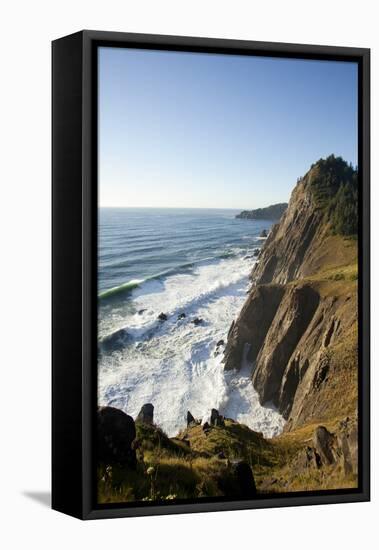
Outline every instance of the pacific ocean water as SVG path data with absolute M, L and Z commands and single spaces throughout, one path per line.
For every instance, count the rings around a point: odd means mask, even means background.
M 285 421 L 269 403 L 261 406 L 251 382 L 252 365 L 244 359 L 240 370 L 225 372 L 222 363 L 223 345 L 216 346 L 222 340 L 226 342 L 229 327 L 240 311 L 251 283 L 249 277 L 255 261 L 254 251 L 262 246 L 264 240 L 260 236 L 263 229 L 269 230 L 272 222 L 243 220 L 234 217 L 239 211 L 211 209 L 99 208 L 98 276 L 98 324 L 99 346 L 98 369 L 98 404 L 116 406 L 135 418 L 144 403 L 153 403 L 155 420 L 170 436 L 177 434 L 185 425 L 187 410 L 200 419 L 207 420 L 211 408 L 216 408 L 223 414 L 269 436 L 279 434 Z M 158 319 L 160 312 L 167 316 L 166 322 Z M 193 322 L 195 317 L 202 320 L 197 326 Z

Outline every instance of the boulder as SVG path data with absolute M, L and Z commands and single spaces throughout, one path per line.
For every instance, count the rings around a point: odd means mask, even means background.
M 221 339 L 217 342 L 216 347 L 224 346 L 225 344 L 224 340 L 222 339 Z
M 182 319 L 186 318 L 186 314 L 183 312 L 178 315 L 178 320 L 182 320 Z
M 345 420 L 340 423 L 341 432 L 338 437 L 338 444 L 341 450 L 342 462 L 345 474 L 357 474 L 358 466 L 358 436 L 357 421 L 351 421 L 348 416 Z
M 253 257 L 258 257 L 260 252 L 260 249 L 256 248 L 255 250 L 254 248 Z
M 347 435 L 347 440 L 350 453 L 350 458 L 352 469 L 352 471 L 356 474 L 358 470 L 358 427 L 356 422 Z
M 243 460 L 233 460 L 230 465 L 233 472 L 235 476 L 240 489 L 241 496 L 245 496 L 247 497 L 256 495 L 256 487 L 254 478 L 253 473 L 251 468 L 247 462 Z
M 150 403 L 148 403 L 143 405 L 136 419 L 136 423 L 138 423 L 152 425 L 154 420 L 154 406 Z
M 219 483 L 220 487 L 226 496 L 238 498 L 254 498 L 257 494 L 255 482 L 252 470 L 249 464 L 245 460 L 237 459 L 229 462 L 228 475 L 221 479 Z
M 99 347 L 101 351 L 110 352 L 119 350 L 123 348 L 126 344 L 129 337 L 128 333 L 127 333 L 126 329 L 122 328 L 109 335 L 102 338 L 99 343 Z
M 133 418 L 117 408 L 107 406 L 98 408 L 97 419 L 97 453 L 98 461 L 107 464 L 112 464 L 116 463 L 124 466 L 126 465 L 134 468 L 136 464 L 136 455 L 134 450 L 132 444 L 136 436 L 135 424 Z
M 158 315 L 158 319 L 163 322 L 166 321 L 167 321 L 168 318 L 166 314 L 162 312 Z
M 192 323 L 196 326 L 197 326 L 203 323 L 203 319 L 196 317 L 196 318 L 192 320 Z
M 219 413 L 216 409 L 211 409 L 210 423 L 213 426 L 225 427 L 224 417 L 221 415 Z
M 267 238 L 268 234 L 267 230 L 265 229 L 261 231 L 260 236 L 262 238 Z
M 313 444 L 317 453 L 320 455 L 322 464 L 334 464 L 336 460 L 335 449 L 336 437 L 331 433 L 323 426 L 318 426 L 315 431 L 313 437 Z

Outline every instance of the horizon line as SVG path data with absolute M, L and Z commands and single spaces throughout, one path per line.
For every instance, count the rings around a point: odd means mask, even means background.
M 141 206 L 111 205 L 98 205 L 98 208 L 124 208 L 147 209 L 155 209 L 159 208 L 164 209 L 189 209 L 187 210 L 193 209 L 216 210 L 241 210 L 239 211 L 248 210 L 252 210 L 260 208 L 267 208 L 267 206 L 264 207 L 246 208 L 247 207 L 242 208 L 234 207 L 211 207 L 189 206 Z M 268 206 L 272 206 L 276 204 L 280 204 L 279 202 L 277 203 L 273 203 Z M 285 200 L 281 202 L 286 202 Z

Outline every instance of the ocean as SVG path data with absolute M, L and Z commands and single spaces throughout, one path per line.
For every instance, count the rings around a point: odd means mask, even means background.
M 197 418 L 207 420 L 212 407 L 270 438 L 283 430 L 284 420 L 272 405 L 261 406 L 251 382 L 252 365 L 244 359 L 240 372 L 224 372 L 222 361 L 223 345 L 216 346 L 220 340 L 226 341 L 229 328 L 244 303 L 249 285 L 249 275 L 255 262 L 254 251 L 262 246 L 261 231 L 270 228 L 272 222 L 235 219 L 235 210 L 200 209 L 99 208 L 98 277 L 98 404 L 118 407 L 135 418 L 144 403 L 153 403 L 155 422 L 172 437 L 186 426 L 187 409 Z M 161 322 L 158 317 L 163 312 L 168 318 Z M 195 317 L 202 320 L 197 326 L 193 322 Z

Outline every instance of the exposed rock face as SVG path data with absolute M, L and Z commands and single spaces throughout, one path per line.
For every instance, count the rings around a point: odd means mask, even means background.
M 287 209 L 281 219 L 280 223 L 275 225 L 272 229 L 260 256 L 260 260 L 253 271 L 252 278 L 259 284 L 273 283 L 284 284 L 294 279 L 309 274 L 313 244 L 318 238 L 325 228 L 321 222 L 322 214 L 314 208 L 310 192 L 304 181 L 298 183 L 293 192 Z
M 341 175 L 341 167 L 342 159 L 328 159 L 326 163 L 328 167 L 327 172 L 324 167 L 325 161 L 320 161 L 311 167 L 307 174 L 299 180 L 292 193 L 288 207 L 279 222 L 272 228 L 261 252 L 259 260 L 254 269 L 252 275 L 253 280 L 258 284 L 274 283 L 283 284 L 314 274 L 327 265 L 332 266 L 347 265 L 349 253 L 344 246 L 327 246 L 333 239 L 330 229 L 331 220 L 332 216 L 321 207 L 322 201 L 317 196 L 329 195 L 328 200 L 335 196 L 345 176 Z M 314 182 L 320 179 L 320 172 L 324 173 L 325 181 L 319 181 L 319 189 L 315 188 Z M 345 177 L 355 178 L 354 174 L 350 174 L 351 169 L 345 163 L 345 172 L 351 175 Z M 357 204 L 351 204 L 353 208 Z M 334 187 L 329 185 L 333 182 Z
M 98 460 L 107 464 L 117 463 L 134 467 L 136 462 L 136 457 L 135 452 L 132 448 L 132 443 L 136 436 L 135 424 L 133 418 L 122 411 L 112 407 L 99 407 L 98 411 L 97 420 L 98 439 L 97 446 Z
M 320 426 L 316 428 L 313 438 L 313 443 L 316 451 L 321 458 L 322 463 L 328 464 L 332 464 L 336 462 L 336 453 L 335 446 L 336 440 L 335 436 L 328 431 L 324 426 Z
M 253 383 L 259 394 L 261 403 L 272 401 L 275 406 L 279 406 L 282 379 L 288 363 L 301 338 L 306 330 L 318 306 L 319 296 L 309 285 L 297 287 L 291 287 L 287 289 L 268 331 L 256 361 L 256 367 L 253 378 Z
M 298 469 L 315 468 L 319 469 L 325 466 L 341 466 L 346 475 L 357 473 L 358 457 L 358 448 L 357 444 L 358 438 L 357 419 L 352 420 L 348 418 L 340 423 L 336 433 L 332 433 L 324 426 L 319 426 L 315 429 L 312 440 L 312 446 L 306 448 L 305 453 L 301 453 L 298 460 Z
M 231 325 L 229 332 L 223 360 L 227 370 L 234 369 L 240 370 L 245 345 L 248 344 L 248 350 L 247 357 L 251 362 L 255 360 L 261 348 L 269 328 L 272 322 L 284 293 L 284 288 L 277 285 L 261 285 L 253 288 L 244 305 L 236 322 Z
M 289 361 L 282 379 L 279 400 L 279 408 L 283 415 L 288 418 L 287 429 L 297 425 L 303 424 L 310 418 L 323 418 L 334 403 L 339 402 L 341 413 L 349 408 L 348 400 L 352 401 L 353 408 L 357 401 L 357 335 L 356 330 L 357 308 L 357 298 L 355 290 L 350 296 L 330 297 L 324 297 L 320 302 L 316 312 L 303 337 Z
M 154 421 L 154 406 L 150 403 L 143 405 L 136 419 L 136 422 L 139 423 L 145 424 L 152 425 Z
M 338 443 L 342 451 L 343 463 L 345 474 L 357 474 L 358 470 L 358 427 L 356 419 L 352 420 L 348 418 L 340 423 L 340 428 L 341 430 L 338 436 Z

